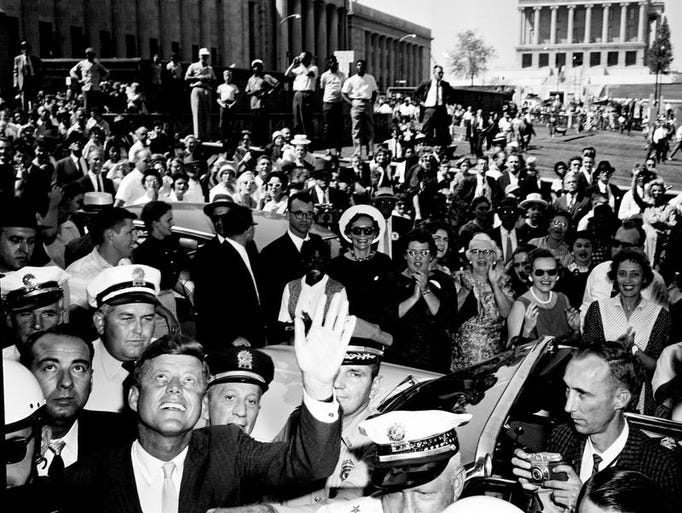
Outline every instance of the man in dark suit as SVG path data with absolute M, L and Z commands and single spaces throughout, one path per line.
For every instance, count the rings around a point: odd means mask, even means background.
M 84 193 L 89 192 L 105 192 L 114 196 L 116 193 L 113 182 L 102 175 L 102 166 L 104 162 L 104 155 L 102 150 L 98 149 L 92 149 L 88 155 L 88 171 L 86 175 L 78 179 L 74 182 Z
M 77 133 L 72 133 L 69 137 L 69 146 L 70 154 L 66 157 L 58 161 L 56 165 L 56 181 L 61 185 L 66 185 L 79 179 L 86 176 L 88 167 L 86 162 L 82 155 L 83 142 L 81 136 Z
M 478 109 L 471 122 L 471 128 L 470 147 L 471 153 L 477 156 L 481 156 L 482 154 L 483 142 L 485 141 L 486 135 L 489 129 L 489 119 L 484 116 L 482 109 Z
M 495 227 L 487 233 L 491 238 L 503 252 L 503 261 L 506 265 L 512 258 L 513 254 L 519 246 L 525 245 L 527 241 L 526 236 L 526 231 L 521 229 L 517 228 L 518 221 L 523 212 L 518 206 L 517 201 L 513 198 L 509 197 L 502 200 L 496 210 L 501 222 L 499 226 Z
M 498 205 L 503 196 L 496 180 L 486 175 L 488 168 L 488 156 L 482 156 L 477 158 L 476 166 L 474 169 L 475 174 L 470 174 L 462 178 L 455 190 L 453 194 L 454 200 L 466 206 L 470 206 L 473 198 L 482 196 L 487 198 L 491 203 L 493 207 Z
M 523 166 L 521 158 L 518 154 L 513 153 L 508 156 L 505 165 L 505 170 L 498 180 L 498 184 L 500 191 L 504 192 L 509 185 L 518 185 L 519 190 L 515 195 L 519 198 L 525 198 L 529 192 L 526 185 L 526 172 Z
M 309 233 L 313 223 L 314 211 L 313 199 L 307 192 L 293 194 L 288 201 L 288 209 L 289 226 L 287 232 L 264 247 L 260 254 L 260 267 L 262 271 L 263 297 L 263 305 L 268 325 L 274 327 L 276 323 L 283 291 L 286 284 L 291 281 L 303 277 L 304 271 L 303 264 L 300 253 L 303 242 L 312 238 L 319 238 L 319 236 Z
M 594 172 L 592 184 L 584 190 L 586 198 L 590 198 L 593 193 L 599 193 L 606 197 L 607 201 L 613 212 L 618 212 L 623 194 L 620 188 L 610 182 L 611 177 L 616 169 L 607 161 L 601 161 Z
M 555 209 L 565 211 L 570 214 L 572 223 L 575 227 L 580 219 L 589 212 L 591 205 L 589 196 L 585 196 L 580 190 L 578 184 L 579 183 L 578 176 L 574 173 L 568 172 L 563 179 L 563 192 L 556 200 L 553 205 Z
M 66 474 L 69 494 L 78 505 L 73 509 L 92 512 L 125 512 L 156 511 L 186 513 L 205 513 L 209 508 L 239 506 L 262 500 L 266 494 L 271 496 L 294 485 L 304 484 L 328 477 L 334 469 L 340 448 L 339 404 L 333 397 L 333 384 L 355 324 L 354 319 L 342 313 L 348 307 L 336 296 L 330 305 L 327 323 L 323 325 L 321 309 L 316 313 L 307 336 L 302 320 L 297 319 L 295 338 L 297 361 L 302 373 L 303 399 L 299 428 L 288 443 L 258 443 L 233 424 L 194 429 L 201 415 L 209 373 L 203 347 L 198 343 L 181 335 L 164 335 L 149 345 L 136 364 L 133 384 L 129 394 L 129 405 L 138 417 L 138 438 L 132 445 L 77 465 Z
M 20 45 L 21 49 L 21 54 L 14 57 L 13 79 L 13 83 L 20 95 L 22 110 L 28 111 L 32 108 L 35 95 L 39 89 L 40 85 L 42 70 L 42 62 L 40 58 L 31 54 L 32 48 L 31 44 L 24 40 Z
M 107 451 L 121 444 L 132 442 L 135 438 L 135 423 L 121 414 L 83 410 L 92 386 L 92 369 L 93 347 L 83 339 L 81 334 L 75 326 L 66 324 L 57 326 L 30 336 L 22 350 L 21 361 L 34 374 L 40 385 L 46 400 L 44 419 L 51 432 L 51 438 L 45 453 L 46 465 L 38 467 L 38 474 L 61 479 L 65 468 L 89 456 Z
M 20 196 L 30 203 L 35 211 L 44 216 L 47 212 L 49 204 L 49 197 L 51 190 L 53 177 L 55 170 L 50 160 L 50 147 L 45 139 L 39 138 L 35 144 L 35 157 L 25 174 L 20 187 Z
M 422 82 L 414 92 L 414 97 L 418 102 L 422 109 L 423 117 L 422 133 L 426 135 L 429 144 L 448 146 L 452 140 L 449 132 L 450 118 L 447 111 L 447 105 L 454 102 L 454 91 L 450 84 L 442 78 L 444 73 L 442 66 L 436 65 L 433 69 L 432 79 Z
M 565 369 L 564 380 L 567 389 L 565 411 L 570 415 L 572 422 L 557 426 L 551 434 L 547 450 L 558 454 L 562 463 L 553 471 L 566 473 L 567 480 L 552 479 L 539 485 L 530 483 L 530 455 L 519 449 L 515 451 L 516 457 L 511 460 L 515 471 L 525 489 L 539 491 L 540 498 L 551 492 L 554 501 L 569 509 L 573 509 L 583 483 L 593 475 L 609 467 L 639 471 L 657 483 L 662 489 L 670 511 L 680 511 L 682 507 L 682 468 L 675 455 L 633 426 L 629 425 L 624 413 L 632 403 L 636 403 L 641 392 L 640 369 L 641 361 L 637 355 L 636 346 L 626 347 L 626 342 L 592 345 L 575 353 Z
M 211 219 L 217 232 L 217 236 L 199 248 L 193 262 L 191 273 L 195 286 L 195 304 L 197 315 L 197 336 L 210 353 L 214 347 L 222 345 L 247 345 L 262 347 L 265 343 L 264 318 L 260 288 L 259 263 L 258 253 L 253 242 L 255 227 L 250 209 L 222 199 L 205 206 L 204 211 Z
M 337 209 L 344 210 L 350 206 L 347 197 L 336 188 L 330 188 L 330 176 L 328 171 L 324 170 L 315 170 L 312 175 L 315 180 L 315 185 L 306 190 L 313 200 L 314 205 L 331 205 Z

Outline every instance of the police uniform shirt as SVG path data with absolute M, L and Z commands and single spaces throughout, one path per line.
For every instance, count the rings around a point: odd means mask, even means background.
M 92 390 L 84 409 L 99 411 L 120 412 L 124 410 L 125 403 L 123 389 L 123 383 L 129 374 L 122 366 L 122 362 L 113 357 L 108 351 L 101 339 L 97 338 L 93 343 L 94 352 L 92 366 L 93 373 L 92 378 Z

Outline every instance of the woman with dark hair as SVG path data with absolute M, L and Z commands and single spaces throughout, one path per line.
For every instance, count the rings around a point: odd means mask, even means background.
M 578 497 L 575 512 L 580 513 L 666 513 L 670 511 L 663 500 L 664 494 L 660 487 L 652 480 L 640 472 L 613 467 L 609 467 L 592 476 L 583 486 Z
M 562 266 L 567 266 L 571 259 L 571 248 L 567 242 L 567 236 L 571 227 L 571 223 L 570 214 L 565 211 L 557 210 L 550 213 L 548 217 L 549 223 L 546 236 L 530 239 L 527 243 L 538 248 L 548 249 L 557 259 Z
M 566 337 L 578 332 L 580 328 L 579 310 L 571 307 L 568 299 L 563 293 L 554 291 L 561 271 L 561 266 L 555 255 L 548 249 L 540 248 L 530 252 L 527 259 L 530 266 L 530 276 L 531 286 L 529 290 L 518 298 L 514 303 L 507 319 L 507 337 L 509 345 L 517 337 L 528 340 L 534 340 L 545 336 L 558 337 Z
M 130 172 L 131 168 L 130 162 L 126 159 L 122 159 L 122 148 L 117 144 L 112 143 L 112 144 L 105 145 L 105 162 L 102 167 L 102 175 L 109 179 L 113 182 L 115 190 L 118 190 L 118 187 L 122 179 Z
M 437 251 L 436 244 L 430 232 L 418 228 L 404 236 L 406 268 L 394 278 L 397 290 L 398 316 L 393 345 L 386 349 L 385 359 L 392 362 L 445 373 L 449 371 L 451 348 L 449 333 L 453 326 L 457 310 L 456 290 L 453 281 L 444 273 L 432 267 Z
M 391 259 L 388 255 L 376 251 L 376 244 L 381 239 L 386 228 L 383 216 L 376 208 L 366 205 L 357 205 L 345 210 L 339 221 L 339 230 L 343 238 L 350 246 L 349 250 L 333 259 L 329 264 L 328 275 L 345 286 L 350 304 L 350 313 L 372 324 L 378 325 L 383 330 L 391 331 L 397 318 L 397 308 L 391 281 L 393 266 Z
M 491 208 L 491 203 L 486 197 L 480 196 L 473 199 L 469 212 L 471 220 L 464 224 L 459 230 L 459 243 L 461 247 L 466 247 L 473 236 L 477 233 L 487 233 L 491 231 L 493 226 L 493 214 Z
M 568 170 L 568 167 L 566 163 L 562 161 L 558 161 L 553 165 L 554 173 L 558 176 L 552 182 L 551 186 L 551 190 L 553 195 L 552 200 L 555 201 L 559 196 L 563 188 L 563 179 Z
M 286 174 L 279 172 L 272 172 L 269 176 L 266 186 L 266 193 L 260 201 L 261 203 L 260 209 L 264 211 L 277 213 L 282 215 L 286 213 L 288 202 L 288 195 L 286 194 L 288 182 Z
M 423 228 L 431 234 L 436 246 L 435 258 L 433 258 L 431 268 L 442 272 L 450 276 L 460 267 L 459 260 L 457 253 L 453 250 L 456 246 L 449 224 L 443 221 L 437 221 L 426 224 Z
M 584 322 L 583 339 L 588 344 L 614 340 L 626 335 L 631 341 L 633 353 L 645 368 L 651 378 L 656 367 L 656 362 L 662 351 L 669 343 L 669 338 L 671 321 L 670 314 L 661 306 L 642 297 L 641 291 L 652 282 L 654 275 L 647 258 L 640 252 L 624 248 L 613 257 L 608 277 L 615 285 L 618 291 L 617 296 L 592 302 L 587 311 Z M 642 414 L 654 414 L 655 409 L 650 378 L 645 383 L 637 406 Z
M 132 204 L 146 204 L 152 201 L 157 201 L 159 198 L 159 191 L 161 187 L 161 178 L 157 170 L 153 168 L 145 170 L 142 180 L 142 184 L 145 190 L 145 194 L 140 198 L 134 201 Z

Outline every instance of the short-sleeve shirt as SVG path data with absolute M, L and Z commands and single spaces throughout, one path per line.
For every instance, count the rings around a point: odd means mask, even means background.
M 250 95 L 250 109 L 259 109 L 264 107 L 262 99 L 261 92 L 266 92 L 274 88 L 279 84 L 278 80 L 270 75 L 266 74 L 261 76 L 252 75 L 248 80 L 245 92 Z
M 316 80 L 319 75 L 318 67 L 313 65 L 307 67 L 301 64 L 291 71 L 295 76 L 293 83 L 293 91 L 315 91 Z M 313 76 L 308 76 L 309 72 L 313 72 Z
M 348 95 L 352 99 L 359 99 L 368 100 L 372 98 L 373 93 L 378 91 L 377 85 L 374 77 L 368 74 L 363 75 L 362 77 L 356 74 L 347 79 L 343 84 L 342 88 L 342 92 Z
M 330 103 L 334 103 L 342 101 L 341 90 L 347 76 L 342 72 L 338 71 L 334 73 L 330 70 L 326 70 L 321 76 L 320 81 L 320 86 L 323 90 L 323 102 Z
M 200 62 L 194 62 L 189 66 L 185 75 L 185 80 L 190 80 L 194 79 L 198 80 L 203 78 L 204 79 L 215 80 L 216 78 L 213 69 L 210 65 L 204 65 Z M 206 87 L 206 85 L 204 84 L 193 86 L 194 87 Z
M 217 91 L 221 101 L 230 103 L 234 101 L 239 90 L 237 86 L 233 84 L 227 84 L 223 83 L 218 86 Z
M 70 76 L 83 79 L 82 88 L 83 91 L 98 91 L 100 87 L 100 83 L 105 77 L 109 75 L 109 71 L 97 61 L 90 62 L 86 59 L 77 63 L 70 71 Z

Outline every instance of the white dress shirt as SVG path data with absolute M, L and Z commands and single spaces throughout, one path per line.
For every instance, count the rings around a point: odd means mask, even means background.
M 610 447 L 602 453 L 599 453 L 594 447 L 589 437 L 587 439 L 583 453 L 580 470 L 580 478 L 583 483 L 587 481 L 592 475 L 594 463 L 593 454 L 596 454 L 602 457 L 602 461 L 599 463 L 598 472 L 599 472 L 613 465 L 620 454 L 623 450 L 627 441 L 629 434 L 629 427 L 626 419 L 624 428 L 616 440 L 612 443 Z
M 121 181 L 116 196 L 116 200 L 122 200 L 124 205 L 128 205 L 145 195 L 146 191 L 142 182 L 144 175 L 139 169 L 133 168 Z
M 424 107 L 434 107 L 438 106 L 443 105 L 442 90 L 442 86 L 439 81 L 432 79 L 431 84 L 424 103 Z
M 88 168 L 87 163 L 83 157 L 75 157 L 72 153 L 70 156 L 76 167 L 81 172 L 81 176 L 86 176 Z
M 137 439 L 131 446 L 131 457 L 133 470 L 138 496 L 143 513 L 167 513 L 162 511 L 162 492 L 164 479 L 163 466 L 166 462 L 152 456 L 141 445 Z M 187 455 L 189 445 L 174 458 L 169 461 L 175 464 L 175 468 L 171 477 L 179 501 L 180 488 L 185 459 Z
M 92 378 L 92 390 L 84 409 L 99 411 L 122 412 L 125 404 L 123 389 L 123 383 L 129 374 L 122 366 L 122 362 L 113 357 L 108 351 L 101 339 L 97 338 L 93 343 L 94 352 L 92 366 L 93 373 Z
M 287 229 L 287 233 L 299 252 L 301 251 L 302 246 L 304 242 L 310 240 L 310 238 L 309 233 L 308 235 L 307 233 L 305 238 L 301 238 L 295 235 L 291 230 L 292 229 Z
M 513 253 L 518 246 L 518 240 L 517 235 L 515 229 L 510 232 L 506 230 L 503 226 L 499 226 L 501 237 L 500 241 L 502 246 L 503 256 L 503 260 L 506 262 L 510 260 Z M 507 242 L 507 237 L 510 237 L 511 241 L 512 254 L 506 254 L 507 248 L 506 244 Z
M 89 170 L 87 174 L 93 186 L 93 191 L 98 192 L 104 192 L 104 185 L 102 179 L 101 174 L 96 174 L 90 171 Z
M 76 462 L 78 458 L 78 435 L 79 431 L 78 420 L 76 420 L 63 438 L 54 438 L 50 441 L 64 442 L 64 445 L 60 453 L 65 467 L 68 467 Z M 54 457 L 53 451 L 49 449 L 45 451 L 44 457 L 46 461 L 45 465 L 38 465 L 38 476 L 47 476 L 49 468 Z

